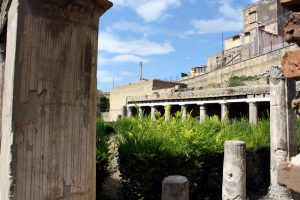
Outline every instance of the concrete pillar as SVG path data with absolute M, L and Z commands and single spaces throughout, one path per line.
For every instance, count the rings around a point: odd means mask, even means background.
M 122 109 L 122 117 L 120 118 L 125 118 L 127 115 L 127 107 L 125 105 Z
M 139 118 L 143 118 L 144 114 L 143 108 L 141 107 L 139 107 L 138 110 L 138 114 Z
M 270 123 L 271 145 L 271 184 L 269 194 L 269 198 L 274 199 L 292 199 L 290 192 L 285 186 L 278 184 L 278 164 L 282 161 L 287 161 L 289 156 L 294 156 L 296 151 L 297 145 L 297 138 L 296 117 L 294 113 L 291 108 L 291 101 L 295 93 L 295 81 L 288 81 L 288 91 L 286 91 L 286 82 L 282 75 L 282 70 L 278 67 L 272 67 L 270 71 Z M 289 94 L 287 99 L 286 95 L 287 92 Z M 288 99 L 288 102 L 285 101 Z
M 184 122 L 187 118 L 187 111 L 188 105 L 183 105 L 181 107 L 182 115 L 182 119 Z
M 183 176 L 169 176 L 164 179 L 162 185 L 162 200 L 189 200 L 189 183 L 187 178 Z
M 249 122 L 252 124 L 256 124 L 258 120 L 258 109 L 257 102 L 248 102 L 249 106 Z
M 206 106 L 204 105 L 200 105 L 200 122 L 204 122 L 206 118 L 206 113 L 207 115 L 206 110 Z
M 2 123 L 2 139 L 0 161 L 1 165 L 0 174 L 0 199 L 29 200 L 52 199 L 78 199 L 95 200 L 96 133 L 96 86 L 98 30 L 99 16 L 113 5 L 105 0 L 98 1 L 92 0 L 87 1 L 81 0 L 76 1 L 54 0 L 49 1 L 41 0 L 12 0 L 8 10 L 7 23 L 7 42 L 3 96 Z
M 170 120 L 171 114 L 171 105 L 166 105 L 165 108 L 165 121 L 166 121 Z
M 221 119 L 224 119 L 229 118 L 229 104 L 227 103 L 221 103 Z
M 155 106 L 151 106 L 151 118 L 152 120 L 156 120 L 156 110 Z
M 132 117 L 132 108 L 131 107 L 127 107 L 127 116 L 128 118 Z
M 223 174 L 222 197 L 223 200 L 233 200 L 235 199 L 246 200 L 246 146 L 245 142 L 241 141 L 226 141 L 224 147 L 224 157 Z

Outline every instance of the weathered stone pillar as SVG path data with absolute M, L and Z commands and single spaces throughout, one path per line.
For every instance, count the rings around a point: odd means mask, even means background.
M 2 109 L 3 103 L 2 105 L 3 96 L 4 80 L 5 64 L 5 49 L 6 43 L 4 42 L 0 42 L 0 155 L 1 153 L 1 146 L 2 130 L 1 131 L 2 123 Z
M 221 119 L 225 119 L 229 117 L 229 103 L 221 103 Z
M 188 105 L 183 105 L 181 107 L 182 115 L 182 119 L 184 122 L 187 118 L 187 111 Z
M 286 82 L 282 75 L 282 69 L 278 67 L 272 67 L 270 71 L 270 121 L 271 143 L 271 184 L 269 193 L 269 197 L 275 199 L 292 199 L 290 192 L 286 187 L 279 184 L 277 175 L 278 173 L 278 164 L 282 161 L 287 161 L 288 156 L 294 156 L 294 152 L 296 147 L 297 147 L 296 142 L 298 140 L 293 141 L 297 136 L 295 129 L 296 121 L 295 122 L 296 117 L 291 113 L 293 112 L 291 109 L 287 110 L 287 104 L 291 106 L 291 102 L 286 103 L 286 88 L 285 84 Z M 288 87 L 295 89 L 295 83 L 289 81 Z M 291 100 L 290 95 L 292 95 L 296 92 L 291 93 L 288 98 L 290 102 Z M 287 112 L 290 116 L 287 121 Z M 288 133 L 289 131 L 290 137 L 288 138 Z M 287 92 L 290 93 L 291 91 Z
M 223 174 L 222 197 L 223 200 L 233 200 L 235 199 L 246 200 L 246 146 L 245 142 L 241 141 L 226 141 L 224 147 L 224 157 Z
M 123 106 L 122 111 L 122 118 L 125 118 L 127 115 L 127 107 L 125 106 Z
M 127 109 L 127 116 L 128 118 L 132 117 L 132 108 L 128 106 Z
M 139 107 L 138 110 L 138 116 L 139 118 L 143 118 L 144 114 L 143 108 L 141 107 Z
M 170 120 L 171 114 L 171 105 L 166 105 L 165 108 L 165 119 L 166 121 Z
M 187 178 L 183 176 L 169 176 L 164 179 L 162 185 L 162 200 L 189 200 L 189 183 Z
M 258 113 L 257 102 L 248 102 L 249 106 L 249 122 L 252 124 L 256 124 L 258 120 Z
M 151 118 L 152 120 L 156 120 L 156 110 L 155 106 L 151 106 Z
M 206 118 L 206 113 L 207 115 L 206 110 L 206 106 L 204 105 L 200 105 L 200 117 L 199 115 L 200 119 L 200 122 L 204 122 Z
M 2 140 L 0 160 L 1 165 L 0 174 L 0 199 L 29 200 L 54 199 L 78 199 L 95 200 L 96 136 L 95 132 L 96 106 L 96 79 L 98 27 L 99 16 L 113 5 L 105 0 L 13 0 L 8 11 L 7 32 L 7 42 L 3 97 L 2 122 Z

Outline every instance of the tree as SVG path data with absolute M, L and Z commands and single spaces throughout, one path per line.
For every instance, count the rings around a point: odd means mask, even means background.
M 101 112 L 108 112 L 110 107 L 109 100 L 109 94 L 102 91 L 97 90 L 96 104 L 97 112 L 97 117 L 100 117 L 101 116 Z

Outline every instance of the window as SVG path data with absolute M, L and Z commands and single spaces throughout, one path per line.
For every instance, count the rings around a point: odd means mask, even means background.
M 249 13 L 249 22 L 252 23 L 256 22 L 257 20 L 257 15 L 256 11 Z

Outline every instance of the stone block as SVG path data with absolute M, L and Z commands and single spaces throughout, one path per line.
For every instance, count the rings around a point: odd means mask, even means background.
M 280 2 L 282 5 L 284 7 L 290 10 L 295 11 L 300 11 L 300 6 L 299 8 L 300 2 L 299 0 L 280 0 Z
M 290 189 L 296 192 L 300 193 L 300 181 L 299 183 L 300 177 L 300 157 L 298 154 L 298 156 L 293 158 L 291 162 L 280 162 L 279 166 L 278 167 L 278 180 L 279 184 L 287 186 Z
M 164 179 L 162 185 L 162 200 L 189 200 L 189 183 L 187 178 L 183 176 L 169 176 Z
M 299 46 L 300 42 L 300 12 L 296 12 L 291 14 L 289 19 L 286 25 L 285 26 L 284 30 L 285 34 L 285 38 L 288 43 L 297 43 Z
M 286 52 L 286 53 L 283 57 L 281 62 L 283 69 L 284 76 L 285 78 L 289 78 L 300 79 L 300 50 L 296 50 L 294 51 L 290 51 Z

